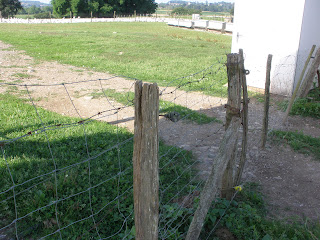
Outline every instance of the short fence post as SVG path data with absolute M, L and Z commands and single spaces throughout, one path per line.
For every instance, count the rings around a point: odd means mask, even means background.
M 195 23 L 195 21 L 191 21 L 191 29 L 194 29 Z
M 226 22 L 223 22 L 222 25 L 221 33 L 224 34 L 226 29 Z
M 205 30 L 208 31 L 209 23 L 208 19 L 206 22 L 206 25 Z
M 158 134 L 159 110 L 159 90 L 157 84 L 143 84 L 139 80 L 135 84 L 135 111 L 134 134 L 133 170 L 134 213 L 135 217 L 136 239 L 139 240 L 158 240 L 159 205 L 159 174 L 158 151 L 159 147 Z
M 235 117 L 240 118 L 241 91 L 240 71 L 243 70 L 239 68 L 240 59 L 238 54 L 228 54 L 227 59 L 228 84 L 228 101 L 225 107 L 227 108 L 226 115 L 226 121 L 225 126 L 226 130 L 228 129 L 232 119 Z M 222 187 L 221 196 L 226 199 L 230 200 L 233 194 L 234 178 L 233 176 L 234 172 L 235 163 L 234 162 L 236 151 L 235 151 L 229 161 L 225 172 L 222 179 Z
M 261 144 L 261 148 L 264 149 L 266 144 L 268 128 L 269 109 L 270 95 L 270 76 L 272 59 L 272 55 L 270 54 L 268 55 L 267 66 L 266 75 L 265 90 L 265 94 L 264 99 L 265 97 L 264 109 L 264 113 L 262 131 Z

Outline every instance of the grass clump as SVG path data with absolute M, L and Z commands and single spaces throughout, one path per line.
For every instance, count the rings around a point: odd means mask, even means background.
M 188 108 L 168 101 L 160 100 L 159 101 L 159 113 L 164 115 L 171 112 L 175 112 L 179 113 L 181 120 L 185 120 L 199 124 L 205 124 L 209 123 L 214 122 L 222 123 L 223 122 L 213 117 L 210 117 L 203 113 L 200 113 L 194 110 L 192 110 Z M 91 93 L 94 98 L 99 98 L 105 96 L 109 97 L 120 103 L 124 105 L 131 105 L 133 106 L 134 97 L 134 93 L 132 92 L 128 92 L 124 93 L 115 91 L 117 90 L 111 89 L 107 89 L 103 91 L 105 92 L 104 93 L 98 92 Z
M 0 166 L 0 224 L 1 228 L 13 222 L 16 214 L 21 219 L 17 221 L 18 236 L 22 239 L 40 238 L 49 234 L 48 239 L 59 239 L 58 223 L 61 229 L 62 239 L 83 239 L 98 238 L 96 226 L 102 238 L 116 234 L 111 239 L 117 239 L 132 236 L 133 232 L 132 166 L 133 135 L 126 130 L 103 122 L 93 121 L 77 124 L 81 119 L 62 116 L 52 112 L 37 108 L 40 120 L 33 106 L 10 95 L 0 95 L 0 118 L 2 123 L 0 127 L 0 141 L 1 145 Z M 170 199 L 186 185 L 192 178 L 192 171 L 186 171 L 193 162 L 191 153 L 178 148 L 166 145 L 160 142 L 159 153 L 161 157 L 159 165 L 163 168 L 160 172 L 161 189 L 167 189 L 161 199 L 171 205 Z M 15 224 L 1 231 L 10 237 L 15 235 Z M 194 185 L 192 183 L 180 193 L 184 194 Z M 27 136 L 7 144 L 10 140 L 25 135 Z M 15 185 L 15 199 L 12 191 L 13 181 Z M 46 132 L 41 132 L 42 126 L 46 126 Z M 174 179 L 176 184 L 170 184 Z M 94 213 L 95 223 L 92 218 Z
M 300 115 L 306 117 L 312 117 L 318 119 L 320 119 L 320 89 L 318 88 L 314 88 L 313 90 L 309 92 L 308 96 L 305 98 L 300 98 L 296 100 L 295 101 L 290 112 L 291 115 Z M 280 108 L 285 111 L 288 105 L 288 101 L 284 101 L 284 102 L 279 103 Z
M 295 221 L 289 224 L 283 220 L 271 220 L 266 218 L 266 210 L 264 201 L 258 185 L 253 183 L 248 183 L 244 185 L 244 190 L 237 195 L 235 199 L 231 202 L 224 199 L 218 199 L 211 209 L 210 208 L 202 234 L 205 240 L 206 238 L 219 219 L 222 218 L 217 229 L 222 228 L 226 228 L 238 239 L 262 239 L 266 240 L 271 239 L 289 240 L 294 239 L 304 240 L 311 239 L 315 239 L 314 236 L 320 236 L 320 225 L 305 222 L 305 224 Z M 217 237 L 219 231 L 216 231 L 217 235 L 214 234 L 208 239 L 220 239 Z
M 320 235 L 320 226 L 319 224 L 306 221 L 302 223 L 295 220 L 288 219 L 290 223 L 285 220 L 272 220 L 266 216 L 267 213 L 266 206 L 258 185 L 254 183 L 246 183 L 243 188 L 231 202 L 225 199 L 216 199 L 209 210 L 199 239 L 219 240 L 220 239 L 259 239 L 268 240 L 272 239 L 287 240 L 297 239 L 302 240 L 317 239 Z M 162 239 L 167 239 L 172 240 L 181 238 L 187 231 L 192 219 L 185 219 L 184 215 L 191 215 L 197 206 L 199 199 L 196 199 L 193 208 L 182 208 L 177 204 L 165 207 L 165 212 L 172 215 L 173 227 L 167 230 L 165 237 L 158 235 Z M 219 229 L 224 229 L 223 234 L 219 234 Z
M 314 155 L 316 159 L 320 160 L 320 137 L 316 138 L 302 134 L 303 133 L 293 132 L 289 132 L 277 130 L 275 130 L 271 132 L 271 137 L 272 137 L 277 140 L 283 141 L 288 144 L 296 151 L 306 154 L 312 154 Z

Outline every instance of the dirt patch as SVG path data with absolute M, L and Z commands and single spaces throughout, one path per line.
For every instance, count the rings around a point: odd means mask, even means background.
M 109 88 L 122 92 L 133 91 L 133 81 L 121 78 L 105 73 L 95 72 L 84 68 L 80 68 L 55 62 L 42 62 L 36 61 L 21 51 L 16 51 L 8 45 L 0 42 L 0 84 L 4 82 L 21 84 L 17 86 L 0 85 L 0 93 L 9 92 L 27 98 L 29 92 L 36 105 L 55 112 L 65 115 L 85 118 L 93 116 L 97 119 L 106 121 L 113 124 L 117 123 L 133 132 L 133 107 L 119 108 L 124 106 L 108 98 L 94 99 L 91 94 Z M 247 162 L 243 177 L 244 182 L 251 181 L 260 183 L 268 202 L 271 214 L 280 218 L 296 215 L 318 220 L 320 216 L 320 196 L 319 192 L 320 186 L 320 162 L 315 160 L 312 156 L 308 156 L 294 152 L 290 147 L 269 141 L 264 151 L 259 149 L 263 111 L 263 104 L 256 101 L 251 101 L 249 107 L 249 138 Z M 210 173 L 211 164 L 217 153 L 220 141 L 225 133 L 222 123 L 214 123 L 199 125 L 183 121 L 174 123 L 162 117 L 160 117 L 160 136 L 165 142 L 191 151 L 199 161 L 198 167 L 200 177 L 205 178 Z M 164 94 L 163 99 L 168 100 L 215 117 L 224 121 L 225 111 L 223 105 L 227 100 L 211 97 L 198 93 L 187 93 L 183 91 L 175 91 L 175 94 Z M 309 118 L 295 117 L 290 116 L 286 125 L 282 126 L 283 113 L 275 105 L 270 108 L 270 129 L 297 130 L 314 137 L 320 137 L 320 127 L 319 120 Z M 26 88 L 23 84 L 47 84 L 47 86 L 38 87 L 30 86 Z M 51 85 L 64 82 L 65 85 Z M 167 88 L 168 93 L 175 88 Z M 100 112 L 105 114 L 96 115 Z M 77 82 L 77 84 L 67 84 Z

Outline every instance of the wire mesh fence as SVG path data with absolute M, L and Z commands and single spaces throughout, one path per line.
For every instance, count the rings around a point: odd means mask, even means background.
M 133 80 L 125 76 L 113 76 L 109 78 L 56 84 L 29 84 L 0 83 L 0 87 L 16 86 L 22 94 L 22 101 L 9 95 L 2 95 L 2 115 L 5 119 L 4 128 L 0 142 L 2 156 L 1 160 L 0 219 L 0 232 L 8 236 L 13 236 L 17 239 L 26 239 L 30 237 L 37 239 L 135 239 L 135 232 L 133 208 L 133 177 L 132 172 L 133 132 Z M 216 156 L 224 131 L 225 105 L 227 101 L 227 80 L 226 59 L 222 58 L 215 64 L 194 74 L 176 79 L 160 88 L 160 111 L 159 130 L 160 139 L 159 156 L 160 186 L 159 239 L 181 239 L 185 238 L 203 186 L 211 170 L 212 163 Z M 49 96 L 47 102 L 55 104 L 63 115 L 46 110 L 41 105 L 44 96 Z M 122 90 L 112 88 L 112 82 L 126 77 L 125 86 Z M 86 96 L 79 96 L 79 86 L 86 89 Z M 214 232 L 215 226 L 208 237 Z

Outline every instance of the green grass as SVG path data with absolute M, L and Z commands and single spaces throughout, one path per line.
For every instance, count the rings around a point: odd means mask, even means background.
M 164 86 L 171 82 L 175 86 L 188 82 L 189 78 L 174 80 L 180 77 L 187 76 L 213 65 L 214 76 L 206 81 L 202 81 L 202 86 L 198 84 L 188 84 L 189 90 L 201 91 L 204 86 L 208 92 L 212 91 L 211 87 L 215 81 L 218 88 L 222 86 L 228 81 L 224 64 L 226 53 L 230 53 L 232 37 L 204 32 L 192 31 L 170 27 L 163 23 L 82 23 L 80 24 L 1 24 L 0 35 L 0 40 L 12 44 L 19 49 L 25 50 L 29 55 L 41 60 L 55 60 L 60 62 L 103 72 L 109 72 L 115 74 L 120 74 L 145 81 L 156 82 L 160 85 Z
M 320 89 L 318 88 L 314 88 L 313 90 L 309 92 L 308 96 L 306 98 L 302 98 L 296 99 L 294 103 L 290 112 L 290 115 L 300 115 L 306 117 L 311 117 L 315 118 L 320 119 Z M 289 103 L 288 101 L 283 101 L 278 103 L 279 106 L 281 110 L 285 111 Z
M 25 73 L 16 73 L 12 75 L 13 77 L 22 78 L 28 78 L 26 79 L 31 78 L 34 76 L 32 75 L 30 75 Z
M 222 123 L 221 121 L 213 117 L 210 117 L 205 114 L 197 112 L 197 111 L 189 109 L 189 108 L 176 104 L 172 102 L 166 101 L 160 99 L 159 102 L 159 113 L 164 114 L 166 114 L 172 112 L 177 112 L 179 113 L 182 120 L 185 120 L 199 124 L 205 124 L 213 122 L 217 122 Z M 132 92 L 128 92 L 124 93 L 118 92 L 113 89 L 108 89 L 103 91 L 105 93 L 97 92 L 92 93 L 93 98 L 99 98 L 104 96 L 104 94 L 109 97 L 124 105 L 133 105 L 134 97 L 134 93 Z
M 271 132 L 271 138 L 272 136 L 275 140 L 279 140 L 283 141 L 288 144 L 296 151 L 307 154 L 311 154 L 314 155 L 317 160 L 320 160 L 320 137 L 316 138 L 302 134 L 303 133 L 293 132 L 289 132 L 283 131 L 275 130 Z
M 252 183 L 246 183 L 243 187 L 243 189 L 235 198 L 233 202 L 223 199 L 217 198 L 215 202 L 209 210 L 199 239 L 219 240 L 220 239 L 231 239 L 229 235 L 220 235 L 220 238 L 216 235 L 218 229 L 222 228 L 226 229 L 233 238 L 232 239 L 239 239 L 244 240 L 250 239 L 255 240 L 312 240 L 316 240 L 320 235 L 320 224 L 306 220 L 302 222 L 296 219 L 272 220 L 266 216 L 266 209 L 264 199 L 260 191 L 259 185 Z M 173 214 L 174 227 L 168 231 L 166 239 L 178 239 L 183 233 L 187 232 L 191 219 L 190 219 L 177 229 L 175 226 L 180 224 L 184 220 L 183 216 L 186 214 L 192 214 L 192 209 L 188 208 L 179 208 L 178 203 L 165 208 L 167 214 Z M 210 233 L 216 225 L 215 231 L 209 236 Z
M 33 107 L 25 102 L 7 94 L 8 95 L 0 95 L 0 118 L 2 123 L 0 127 L 0 142 L 27 134 L 27 136 L 16 141 L 1 147 L 0 166 L 0 226 L 2 227 L 11 222 L 15 219 L 15 208 L 12 190 L 2 193 L 12 186 L 12 177 L 16 185 L 14 189 L 18 217 L 27 216 L 17 223 L 19 238 L 24 239 L 38 238 L 57 230 L 55 203 L 51 203 L 56 200 L 56 190 L 60 199 L 65 199 L 57 204 L 59 223 L 61 228 L 66 227 L 62 232 L 62 239 L 75 239 L 81 235 L 83 239 L 98 238 L 91 218 L 67 227 L 71 223 L 91 215 L 89 193 L 88 187 L 92 187 L 90 194 L 91 196 L 92 207 L 101 237 L 106 237 L 120 230 L 126 216 L 126 224 L 119 235 L 110 239 L 118 239 L 133 230 L 132 199 L 132 152 L 133 148 L 132 135 L 126 130 L 103 122 L 93 121 L 67 128 L 62 127 L 80 120 L 79 118 L 71 118 L 38 108 L 40 121 Z M 172 198 L 190 179 L 193 173 L 192 169 L 186 170 L 193 162 L 191 153 L 171 146 L 167 146 L 160 141 L 160 167 L 166 166 L 160 171 L 161 190 L 168 188 L 161 198 L 165 202 Z M 55 129 L 44 132 L 33 130 L 41 128 L 41 120 L 45 126 L 56 126 Z M 14 236 L 14 224 L 3 232 Z M 183 194 L 194 187 L 192 183 L 180 193 Z M 53 234 L 47 239 L 58 239 L 60 234 Z M 26 216 L 29 212 L 42 207 L 42 209 Z M 59 169 L 56 176 L 51 173 L 55 168 Z M 113 146 L 118 143 L 122 143 L 119 148 Z M 93 158 L 87 162 L 88 154 Z M 123 193 L 118 202 L 116 197 Z M 51 152 L 50 152 L 47 139 L 49 140 Z M 89 153 L 85 150 L 87 144 Z M 83 126 L 87 136 L 85 138 Z
M 214 208 L 211 208 L 207 217 L 207 221 L 203 232 L 205 237 L 212 228 L 219 218 L 223 217 L 218 228 L 221 227 L 226 227 L 238 239 L 259 239 L 268 240 L 272 239 L 283 240 L 302 240 L 317 239 L 312 236 L 320 237 L 320 223 L 307 223 L 309 222 L 302 223 L 295 220 L 289 220 L 293 223 L 288 224 L 285 220 L 271 220 L 266 218 L 265 202 L 257 184 L 245 184 L 243 191 L 239 193 L 233 202 L 230 202 L 224 199 L 218 200 Z M 218 239 L 213 237 L 209 239 Z M 226 210 L 225 214 L 222 213 Z

